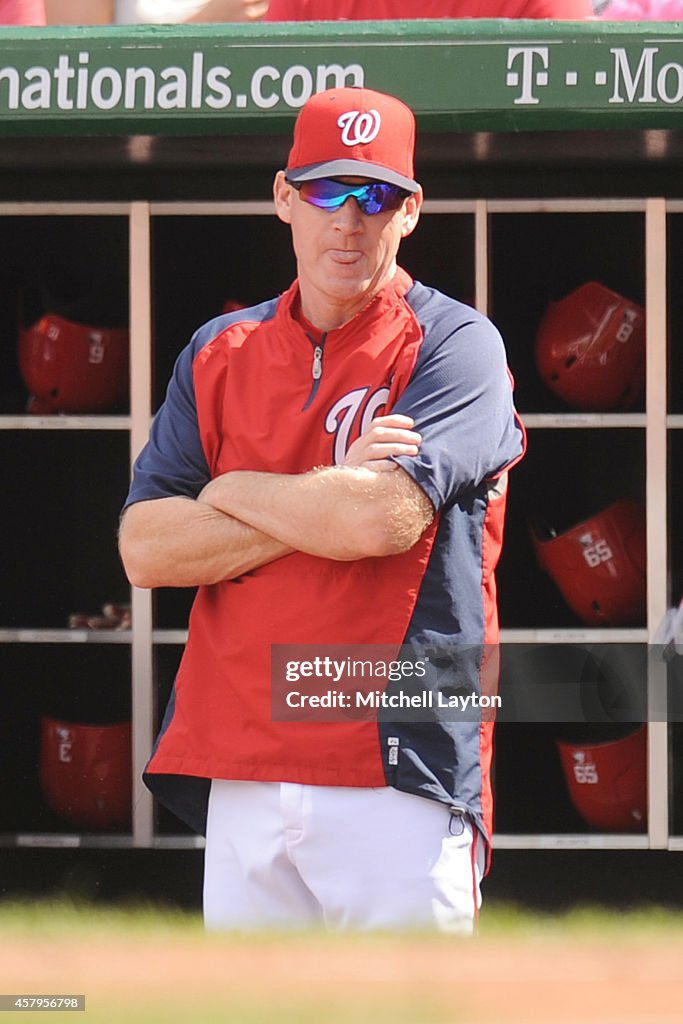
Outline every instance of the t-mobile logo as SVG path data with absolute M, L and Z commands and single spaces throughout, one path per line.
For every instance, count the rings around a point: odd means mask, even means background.
M 521 90 L 519 94 L 514 100 L 514 104 L 527 105 L 537 104 L 541 101 L 534 93 L 534 89 L 548 85 L 549 48 L 545 46 L 523 46 L 508 48 L 506 85 L 511 88 L 517 88 Z

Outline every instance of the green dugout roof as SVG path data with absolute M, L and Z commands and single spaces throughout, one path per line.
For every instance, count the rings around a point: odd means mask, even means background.
M 4 28 L 0 35 L 0 134 L 5 136 L 82 135 L 239 135 L 289 132 L 296 112 L 310 94 L 336 84 L 365 85 L 399 95 L 415 110 L 421 130 L 433 133 L 487 131 L 674 129 L 683 123 L 683 26 L 678 23 L 582 23 L 539 21 L 419 21 L 195 26 L 159 26 L 28 29 Z

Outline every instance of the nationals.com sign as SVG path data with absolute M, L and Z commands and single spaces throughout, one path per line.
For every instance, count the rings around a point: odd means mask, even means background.
M 191 53 L 184 66 L 176 63 L 156 68 L 147 63 L 118 67 L 112 65 L 96 66 L 89 51 L 84 50 L 75 57 L 61 53 L 53 66 L 33 66 L 25 70 L 14 67 L 0 68 L 0 102 L 4 111 L 101 112 L 125 112 L 148 111 L 164 114 L 170 111 L 193 111 L 220 112 L 231 108 L 269 110 L 280 105 L 296 110 L 315 92 L 342 85 L 363 85 L 364 69 L 358 63 L 343 67 L 337 64 L 307 66 L 300 63 L 280 69 L 270 64 L 262 65 L 249 72 L 235 75 L 232 68 L 224 64 L 210 64 L 202 50 Z
M 418 21 L 392 22 L 201 26 L 192 31 L 174 26 L 103 27 L 90 29 L 5 29 L 0 32 L 0 133 L 40 133 L 41 128 L 70 134 L 97 129 L 128 132 L 157 130 L 202 133 L 288 129 L 293 116 L 312 94 L 334 86 L 368 86 L 399 95 L 414 108 L 423 129 L 438 131 L 656 127 L 676 126 L 683 106 L 683 37 L 676 23 L 646 25 L 512 21 Z

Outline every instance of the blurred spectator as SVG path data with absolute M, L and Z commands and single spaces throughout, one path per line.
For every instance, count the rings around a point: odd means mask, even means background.
M 228 22 L 260 19 L 266 12 L 268 5 L 267 0 L 119 0 L 115 3 L 116 13 L 114 21 L 124 24 L 149 23 L 195 23 Z
M 113 0 L 44 0 L 48 25 L 67 25 L 71 24 L 82 25 L 106 24 L 112 21 Z
M 48 24 L 79 24 L 83 25 L 102 24 L 161 24 L 230 22 L 260 19 L 268 8 L 267 0 L 45 0 Z M 4 1 L 0 0 L 0 9 Z
M 0 0 L 0 25 L 12 25 L 43 26 L 47 23 L 43 0 Z
M 270 0 L 270 5 L 264 20 L 271 21 L 359 20 L 413 19 L 418 18 L 452 19 L 471 18 L 547 18 L 569 20 L 586 20 L 594 17 L 591 0 L 371 0 L 274 0 Z

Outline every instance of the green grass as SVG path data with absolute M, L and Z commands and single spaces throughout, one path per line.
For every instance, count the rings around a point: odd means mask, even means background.
M 157 938 L 185 940 L 193 936 L 204 941 L 213 938 L 204 934 L 200 913 L 145 903 L 113 905 L 62 897 L 53 899 L 0 901 L 0 936 L 58 936 L 76 938 L 85 933 L 91 936 Z M 616 910 L 599 906 L 581 905 L 567 912 L 534 912 L 513 904 L 496 904 L 486 907 L 480 918 L 479 935 L 481 939 L 545 937 L 582 938 L 593 936 L 614 938 L 650 935 L 657 937 L 665 933 L 683 936 L 683 910 L 655 905 L 628 910 Z M 332 944 L 347 941 L 343 936 L 315 932 L 316 940 Z M 271 938 L 266 932 L 241 937 L 240 942 L 258 944 Z M 414 938 L 414 932 L 399 932 L 381 936 L 397 942 Z M 307 942 L 312 935 L 307 932 L 287 933 L 291 941 Z M 429 935 L 433 941 L 440 941 L 440 936 Z M 453 941 L 443 936 L 443 941 Z
M 482 939 L 490 938 L 517 937 L 521 939 L 538 937 L 580 941 L 603 940 L 615 941 L 651 938 L 658 939 L 664 935 L 683 938 L 683 910 L 654 905 L 625 910 L 612 909 L 593 905 L 578 905 L 571 910 L 560 912 L 532 912 L 516 906 L 500 904 L 483 913 L 480 920 L 479 934 Z
M 86 934 L 91 937 L 106 936 L 112 938 L 138 936 L 143 938 L 186 939 L 193 934 L 204 936 L 201 914 L 144 903 L 115 905 L 101 904 L 65 897 L 50 899 L 0 901 L 0 936 L 21 935 L 36 937 L 58 935 L 63 938 L 77 938 Z

